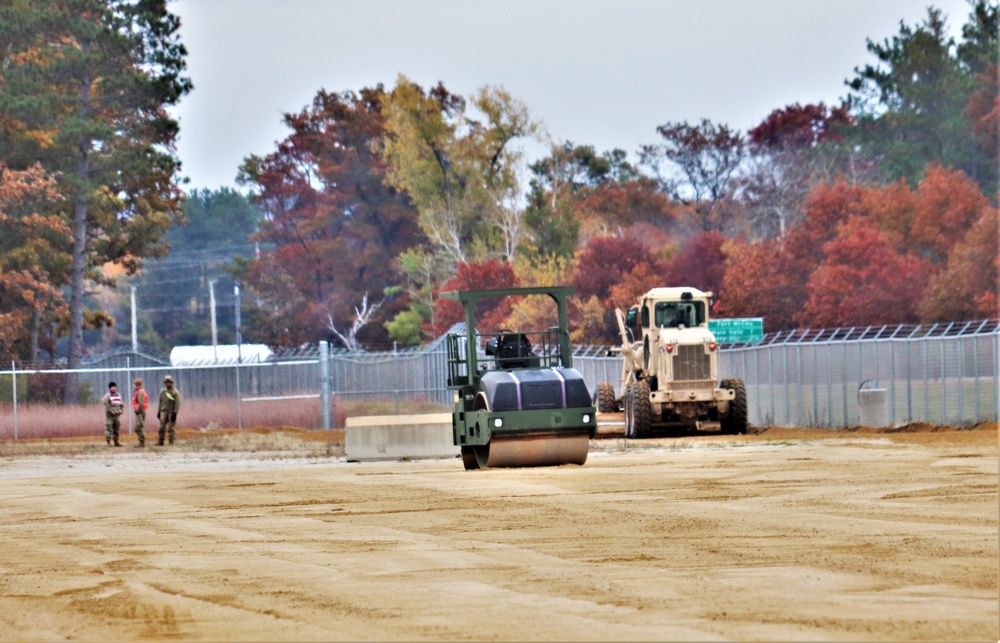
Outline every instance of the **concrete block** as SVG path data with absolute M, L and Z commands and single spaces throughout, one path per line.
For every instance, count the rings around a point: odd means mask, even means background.
M 355 417 L 346 418 L 345 452 L 348 461 L 374 461 L 457 457 L 461 448 L 453 444 L 452 417 L 450 413 Z
M 861 427 L 884 428 L 891 426 L 890 419 L 887 388 L 873 388 L 871 389 L 861 389 L 858 394 Z

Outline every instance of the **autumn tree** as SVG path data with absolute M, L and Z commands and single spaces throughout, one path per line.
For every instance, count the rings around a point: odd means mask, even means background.
M 810 276 L 807 288 L 808 299 L 802 312 L 795 320 L 806 327 L 828 327 L 917 322 L 918 307 L 927 283 L 927 261 L 898 251 L 899 242 L 891 239 L 891 233 L 881 230 L 873 219 L 864 217 L 852 217 L 838 226 L 837 235 L 823 246 L 825 259 Z
M 171 222 L 180 218 L 181 195 L 175 184 L 179 165 L 173 151 L 178 125 L 166 110 L 192 88 L 183 75 L 186 51 L 178 40 L 179 19 L 167 11 L 166 0 L 72 0 L 39 0 L 28 3 L 6 3 L 0 10 L 0 46 L 5 63 L 0 74 L 0 151 L 14 169 L 25 169 L 37 161 L 58 178 L 60 192 L 65 198 L 59 206 L 72 231 L 71 267 L 69 274 L 70 305 L 68 366 L 78 367 L 82 356 L 87 278 L 100 279 L 100 266 L 108 262 L 120 264 L 131 273 L 138 269 L 143 257 L 161 256 L 167 251 L 161 237 Z M 67 388 L 67 399 L 75 399 L 75 392 Z
M 401 282 L 395 258 L 423 242 L 409 196 L 388 184 L 386 163 L 377 148 L 386 132 L 384 89 L 378 87 L 340 93 L 318 92 L 310 106 L 283 119 L 292 132 L 268 157 L 248 156 L 240 170 L 240 182 L 253 187 L 253 200 L 264 216 L 256 239 L 266 244 L 258 258 L 242 265 L 236 275 L 252 287 L 255 297 L 249 298 L 254 325 L 247 336 L 270 343 L 315 341 L 315 337 L 352 338 L 346 343 L 386 342 L 385 329 L 372 313 L 400 312 L 384 304 L 387 289 Z
M 382 145 L 382 154 L 388 165 L 387 180 L 394 186 L 410 195 L 419 213 L 420 227 L 437 252 L 443 253 L 453 265 L 496 257 L 512 260 L 524 232 L 520 202 L 521 177 L 517 171 L 523 154 L 515 146 L 518 140 L 533 136 L 538 128 L 525 107 L 502 88 L 484 87 L 469 100 L 452 94 L 441 83 L 427 92 L 404 76 L 400 76 L 394 89 L 385 99 L 386 132 Z
M 441 292 L 454 291 L 511 288 L 519 286 L 512 263 L 492 258 L 483 262 L 459 264 L 456 275 L 441 286 Z M 485 298 L 476 304 L 475 316 L 478 332 L 490 333 L 503 328 L 516 303 L 512 297 Z M 456 301 L 439 298 L 437 301 L 433 325 L 429 330 L 435 337 L 444 334 L 456 323 L 466 321 L 463 305 Z
M 775 238 L 752 243 L 741 240 L 730 240 L 725 244 L 726 268 L 722 282 L 721 293 L 714 316 L 732 318 L 763 317 L 766 332 L 796 328 L 796 315 L 801 311 L 807 298 L 806 284 L 812 269 L 810 264 L 796 260 L 787 248 L 787 241 Z
M 803 217 L 803 202 L 813 184 L 832 180 L 838 175 L 846 177 L 857 176 L 856 167 L 850 162 L 851 152 L 841 145 L 842 133 L 852 123 L 845 104 L 831 109 L 820 103 L 803 105 L 796 104 L 772 111 L 759 125 L 748 131 L 747 165 L 740 178 L 740 197 L 745 204 L 745 232 L 753 238 L 782 237 Z
M 570 313 L 579 329 L 574 336 L 575 341 L 613 341 L 617 334 L 617 324 L 614 313 L 615 302 L 612 298 L 612 289 L 625 280 L 637 265 L 644 263 L 655 264 L 655 258 L 640 241 L 629 237 L 594 237 L 579 251 L 573 264 L 572 284 L 575 288 L 576 298 L 570 307 Z
M 572 257 L 579 245 L 582 225 L 589 229 L 584 234 L 584 241 L 598 229 L 603 227 L 602 234 L 607 234 L 608 226 L 601 221 L 592 219 L 588 222 L 580 222 L 588 215 L 581 215 L 577 203 L 603 186 L 623 186 L 641 178 L 636 168 L 628 162 L 626 153 L 620 148 L 598 154 L 593 147 L 565 142 L 550 142 L 549 155 L 529 165 L 532 175 L 524 219 L 530 238 L 526 245 L 530 254 L 541 257 L 554 255 L 568 259 Z M 636 216 L 630 211 L 623 216 Z
M 725 267 L 717 313 L 725 317 L 763 317 L 766 331 L 770 332 L 797 327 L 800 314 L 808 299 L 807 286 L 811 275 L 823 261 L 825 244 L 836 236 L 839 225 L 853 215 L 863 215 L 864 189 L 842 179 L 830 184 L 815 185 L 804 203 L 804 219 L 783 238 L 774 238 L 755 243 L 734 240 L 724 245 Z
M 1000 317 L 1000 302 L 998 298 L 998 286 L 1000 279 L 1000 209 L 989 206 L 984 208 L 980 217 L 967 231 L 963 239 L 951 248 L 945 268 L 932 276 L 920 307 L 921 320 L 930 322 L 949 321 Z
M 714 293 L 717 299 L 723 296 L 723 279 L 725 272 L 725 246 L 728 240 L 716 230 L 699 234 L 682 245 L 681 249 L 666 261 L 658 278 L 664 284 L 689 286 Z
M 735 179 L 745 155 L 746 143 L 742 134 L 724 124 L 716 124 L 704 118 L 698 125 L 691 125 L 686 122 L 669 122 L 656 128 L 663 140 L 659 143 L 643 146 L 641 153 L 642 164 L 653 172 L 664 190 L 679 202 L 691 208 L 698 228 L 703 231 L 723 229 L 727 222 L 726 204 L 732 197 L 736 186 Z
M 72 242 L 71 231 L 64 219 L 48 207 L 49 203 L 59 199 L 54 179 L 45 175 L 44 170 L 38 164 L 25 171 L 14 171 L 0 164 L 0 248 L 0 359 L 7 361 L 26 358 L 36 362 L 40 348 L 53 354 L 56 337 L 52 330 L 43 328 L 41 320 L 66 320 L 68 310 L 61 292 L 53 283 L 65 283 L 70 268 L 69 251 Z

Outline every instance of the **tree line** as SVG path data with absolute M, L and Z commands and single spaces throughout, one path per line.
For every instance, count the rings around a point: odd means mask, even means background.
M 553 139 L 527 107 L 503 88 L 487 86 L 464 97 L 439 84 L 423 88 L 401 74 L 393 86 L 317 93 L 310 104 L 283 118 L 290 132 L 268 155 L 246 157 L 237 175 L 248 196 L 227 190 L 180 193 L 173 147 L 178 125 L 163 110 L 192 88 L 183 75 L 185 54 L 164 1 L 46 0 L 0 8 L 0 43 L 7 63 L 0 73 L 0 220 L 9 231 L 0 242 L 0 356 L 30 358 L 64 340 L 71 363 L 83 352 L 77 332 L 103 332 L 107 345 L 121 340 L 120 306 L 81 305 L 90 288 L 102 284 L 154 284 L 176 264 L 203 294 L 206 283 L 243 284 L 243 340 L 289 347 L 328 339 L 354 350 L 416 345 L 437 336 L 461 318 L 459 309 L 437 297 L 442 290 L 567 283 L 577 288 L 570 312 L 575 341 L 606 343 L 616 336 L 613 312 L 654 286 L 687 285 L 715 292 L 715 316 L 764 316 L 766 330 L 997 317 L 998 162 L 997 7 L 986 0 L 973 0 L 958 41 L 949 36 L 945 16 L 932 6 L 920 25 L 902 24 L 891 38 L 866 43 L 873 62 L 854 68 L 840 105 L 796 104 L 779 107 L 746 133 L 710 120 L 669 122 L 651 129 L 651 143 L 631 153 Z M 153 308 L 168 312 L 139 322 L 145 344 L 204 343 L 206 298 L 176 283 Z M 545 313 L 527 301 L 500 301 L 482 314 L 490 328 L 529 322 Z M 521 145 L 530 138 L 546 142 L 548 155 L 526 165 Z

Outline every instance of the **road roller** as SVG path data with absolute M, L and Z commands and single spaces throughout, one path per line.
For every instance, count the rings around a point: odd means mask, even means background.
M 465 332 L 447 334 L 448 387 L 454 390 L 453 431 L 454 444 L 460 447 L 464 468 L 554 466 L 568 464 L 583 465 L 587 459 L 590 440 L 596 430 L 596 413 L 589 390 L 581 374 L 573 368 L 567 318 L 567 300 L 574 292 L 571 286 L 541 287 L 443 292 L 440 297 L 462 303 L 465 313 Z M 528 296 L 549 297 L 555 303 L 556 325 L 534 330 L 502 328 L 481 333 L 477 331 L 475 315 L 478 304 L 485 299 Z

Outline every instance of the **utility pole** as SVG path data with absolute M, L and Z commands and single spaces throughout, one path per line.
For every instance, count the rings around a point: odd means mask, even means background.
M 238 351 L 238 363 L 241 363 L 241 345 L 242 341 L 241 322 L 241 305 L 240 286 L 236 285 L 234 288 L 235 300 L 235 314 L 236 336 Z
M 217 327 L 216 304 L 215 292 L 214 287 L 217 280 L 213 279 L 209 281 L 210 295 L 211 321 L 211 336 L 213 349 L 214 359 L 216 363 L 218 362 L 217 345 Z
M 137 327 L 136 291 L 136 286 L 132 285 L 131 288 L 131 329 L 132 351 L 136 353 L 138 348 Z

